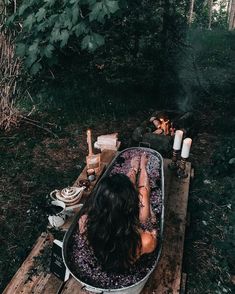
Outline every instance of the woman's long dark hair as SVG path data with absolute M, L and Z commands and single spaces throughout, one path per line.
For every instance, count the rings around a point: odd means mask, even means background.
M 86 234 L 90 245 L 93 249 L 95 255 L 105 270 L 115 272 L 123 272 L 129 267 L 136 257 L 137 251 L 141 244 L 138 230 L 139 220 L 139 201 L 138 194 L 134 186 L 128 177 L 122 174 L 119 174 L 103 178 L 82 209 L 82 214 L 87 214 L 86 229 Z

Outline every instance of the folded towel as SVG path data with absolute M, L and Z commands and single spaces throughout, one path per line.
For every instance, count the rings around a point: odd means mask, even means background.
M 117 151 L 119 148 L 121 144 L 121 142 L 120 141 L 116 141 L 118 142 L 114 145 L 115 144 L 100 144 L 96 141 L 94 144 L 94 146 L 96 149 L 100 149 L 101 151 L 106 150 L 112 150 Z
M 114 134 L 110 134 L 98 136 L 97 140 L 98 144 L 112 145 L 116 146 L 117 144 L 118 137 L 118 133 L 112 133 Z

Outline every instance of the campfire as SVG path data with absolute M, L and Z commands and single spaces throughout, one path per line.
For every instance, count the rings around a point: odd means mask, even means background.
M 151 117 L 150 120 L 153 124 L 156 129 L 152 132 L 155 134 L 159 135 L 174 136 L 175 131 L 175 127 L 174 129 L 173 124 L 168 117 Z
M 171 152 L 172 145 L 176 130 L 181 130 L 184 132 L 184 136 L 191 137 L 193 136 L 193 132 L 195 132 L 195 117 L 192 112 L 186 112 L 171 110 L 160 110 L 153 113 L 134 130 L 132 136 L 133 142 L 136 146 L 140 145 L 148 146 L 167 156 L 168 153 Z

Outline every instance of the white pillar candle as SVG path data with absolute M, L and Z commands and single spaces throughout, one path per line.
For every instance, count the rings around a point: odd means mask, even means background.
M 181 153 L 181 157 L 183 158 L 187 158 L 189 157 L 190 147 L 191 149 L 192 140 L 191 138 L 187 138 L 183 140 L 183 145 Z
M 175 135 L 173 147 L 174 150 L 180 150 L 181 148 L 181 144 L 183 136 L 183 131 L 181 130 L 177 130 L 175 133 Z

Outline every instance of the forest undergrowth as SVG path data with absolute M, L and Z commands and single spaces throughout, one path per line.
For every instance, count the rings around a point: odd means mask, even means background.
M 235 174 L 235 135 L 234 131 L 235 123 L 235 101 L 234 97 L 235 89 L 235 35 L 221 31 L 209 31 L 193 30 L 188 36 L 190 47 L 186 52 L 187 58 L 184 59 L 183 65 L 180 69 L 180 75 L 183 82 L 188 104 L 192 109 L 196 109 L 200 112 L 197 122 L 199 126 L 199 131 L 193 143 L 191 159 L 195 169 L 195 177 L 190 188 L 189 203 L 190 226 L 187 230 L 186 237 L 184 267 L 185 272 L 188 273 L 188 293 L 230 293 L 234 292 L 235 256 L 234 218 L 235 192 L 234 178 Z
M 118 131 L 123 148 L 132 145 L 130 140 L 133 130 L 157 108 L 173 107 L 177 103 L 151 103 L 139 96 L 136 102 L 134 96 L 118 98 L 114 96 L 100 98 L 100 92 L 88 99 L 78 100 L 74 93 L 80 91 L 78 82 L 72 82 L 76 75 L 72 72 L 70 77 L 66 76 L 63 84 L 54 82 L 46 84 L 32 97 L 36 110 L 33 121 L 37 126 L 24 122 L 16 129 L 8 133 L 0 133 L 0 150 L 1 156 L 0 171 L 0 292 L 2 291 L 28 254 L 37 237 L 46 230 L 47 218 L 44 208 L 48 200 L 48 195 L 51 190 L 71 185 L 77 177 L 85 164 L 86 146 L 86 128 L 91 127 L 94 131 L 94 138 L 103 133 Z M 189 198 L 189 210 L 191 222 L 186 234 L 184 266 L 183 270 L 188 273 L 187 289 L 189 293 L 195 294 L 218 293 L 232 293 L 233 285 L 231 281 L 235 274 L 234 233 L 234 208 L 235 134 L 234 103 L 235 83 L 235 34 L 222 31 L 206 31 L 192 30 L 188 35 L 185 48 L 178 60 L 179 90 L 176 97 L 179 108 L 197 112 L 196 126 L 197 134 L 194 139 L 190 159 L 195 169 L 195 178 L 192 183 Z M 32 105 L 22 105 L 31 109 Z M 58 96 L 57 101 L 50 98 Z M 81 89 L 85 93 L 87 89 Z

